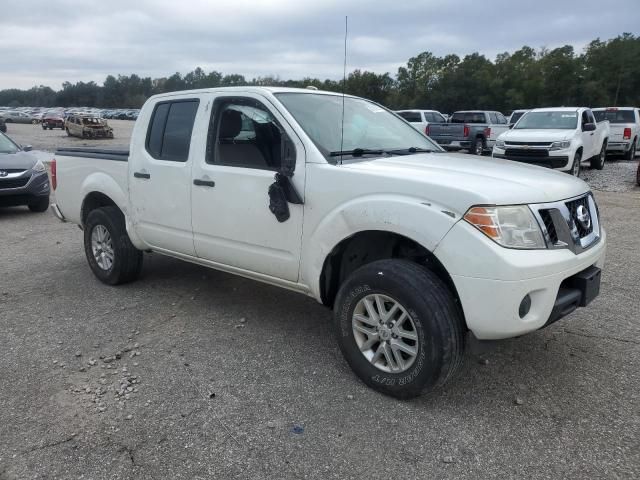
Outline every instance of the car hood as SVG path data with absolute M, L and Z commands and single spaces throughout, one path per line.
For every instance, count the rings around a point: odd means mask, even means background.
M 589 191 L 589 186 L 583 181 L 570 175 L 542 167 L 489 157 L 482 157 L 466 154 L 434 153 L 419 154 L 375 159 L 342 165 L 345 168 L 358 170 L 365 174 L 386 177 L 385 187 L 395 193 L 408 194 L 430 200 L 455 211 L 460 215 L 473 205 L 501 205 L 547 203 L 574 197 Z
M 37 161 L 36 156 L 28 152 L 21 151 L 17 153 L 11 154 L 0 153 L 0 170 L 5 169 L 23 169 L 27 170 L 33 168 Z
M 527 142 L 542 142 L 546 141 L 550 142 L 568 140 L 572 137 L 575 130 L 543 129 L 538 130 L 534 129 L 513 129 L 505 132 L 499 136 L 500 140 L 508 141 Z

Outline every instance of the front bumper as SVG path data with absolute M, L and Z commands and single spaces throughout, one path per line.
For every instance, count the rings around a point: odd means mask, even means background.
M 450 274 L 458 294 L 468 327 L 478 339 L 485 340 L 510 338 L 537 330 L 571 312 L 580 304 L 582 297 L 577 302 L 564 299 L 561 289 L 574 288 L 574 276 L 593 267 L 601 269 L 604 265 L 606 246 L 606 233 L 602 229 L 600 239 L 588 249 L 577 255 L 568 249 L 526 250 L 509 249 L 497 245 L 464 221 L 460 221 L 451 229 L 434 252 Z M 528 312 L 521 317 L 520 312 L 521 303 L 528 294 L 531 302 Z
M 46 172 L 42 172 L 32 173 L 28 172 L 20 177 L 8 179 L 4 181 L 0 178 L 0 206 L 13 206 L 26 205 L 50 195 L 50 186 L 48 176 Z M 25 180 L 24 186 L 19 180 Z
M 494 149 L 493 157 L 503 159 L 509 160 L 556 169 L 567 169 L 570 167 L 569 162 L 569 156 L 565 155 L 561 155 L 537 156 L 533 155 L 529 156 L 525 156 L 505 155 L 504 151 Z

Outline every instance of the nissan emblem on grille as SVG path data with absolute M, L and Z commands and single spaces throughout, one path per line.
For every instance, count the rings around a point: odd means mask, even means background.
M 8 172 L 4 170 L 0 170 L 0 177 L 6 177 L 8 176 Z
M 579 205 L 576 210 L 576 218 L 577 220 L 585 230 L 589 229 L 591 225 L 591 218 L 588 209 L 583 205 Z

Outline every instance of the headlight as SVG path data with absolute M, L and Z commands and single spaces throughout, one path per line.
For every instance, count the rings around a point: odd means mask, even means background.
M 487 207 L 479 206 L 470 208 L 465 215 L 464 219 L 497 243 L 505 247 L 520 249 L 545 249 L 546 245 L 540 228 L 530 209 L 525 205 L 517 205 L 515 206 L 503 206 Z
M 497 140 L 495 144 L 495 147 L 498 148 L 503 149 L 505 148 L 505 144 L 504 140 Z
M 45 172 L 46 170 L 46 168 L 42 161 L 38 160 L 37 162 L 32 169 L 35 172 Z
M 558 141 L 552 143 L 551 150 L 557 150 L 566 149 L 570 147 L 570 141 Z

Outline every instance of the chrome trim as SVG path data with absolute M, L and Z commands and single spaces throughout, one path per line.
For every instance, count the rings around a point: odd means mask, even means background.
M 7 175 L 0 177 L 0 179 L 8 179 L 20 177 L 28 171 L 28 169 L 27 169 L 20 172 L 7 173 Z M 0 170 L 3 170 L 1 167 Z
M 51 210 L 58 219 L 62 222 L 66 222 L 66 219 L 57 205 L 57 204 L 54 203 L 49 206 Z
M 545 240 L 549 249 L 568 249 L 572 251 L 577 255 L 587 250 L 597 244 L 601 237 L 601 227 L 599 221 L 599 212 L 592 193 L 588 193 L 561 201 L 541 204 L 532 204 L 530 207 L 542 231 Z M 584 237 L 580 238 L 577 227 L 574 220 L 571 216 L 567 203 L 582 199 L 587 198 L 592 224 L 592 232 Z M 553 243 L 540 213 L 541 210 L 547 210 L 553 222 L 556 232 L 558 241 Z

